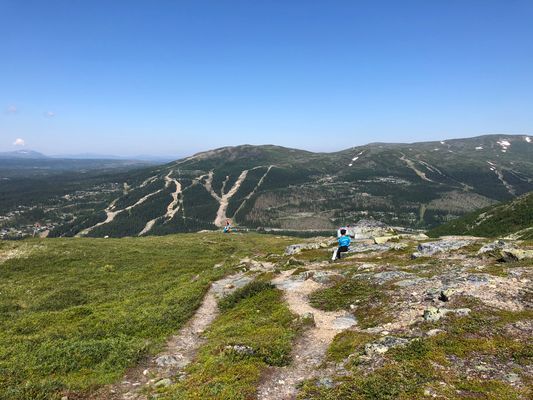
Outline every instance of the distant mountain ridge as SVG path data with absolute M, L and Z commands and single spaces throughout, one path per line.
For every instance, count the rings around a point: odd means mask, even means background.
M 0 152 L 0 159 L 45 159 L 50 158 L 43 154 L 35 151 L 29 150 L 15 150 L 17 151 L 4 152 Z
M 242 227 L 252 228 L 265 227 L 283 229 L 332 229 L 341 223 L 370 217 L 394 225 L 424 228 L 436 226 L 480 208 L 510 199 L 533 190 L 533 140 L 527 135 L 488 135 L 473 138 L 406 144 L 375 143 L 332 153 L 317 153 L 271 145 L 225 147 L 204 152 L 154 168 L 133 173 L 124 184 L 125 189 L 104 209 L 105 215 L 96 225 L 78 221 L 74 231 L 81 235 L 104 236 L 146 235 L 211 229 L 222 225 L 227 217 Z
M 140 154 L 135 156 L 121 156 L 106 154 L 89 153 L 71 154 L 64 154 L 48 155 L 32 150 L 21 149 L 16 151 L 0 152 L 0 159 L 34 159 L 38 160 L 49 159 L 87 160 L 106 160 L 135 161 L 149 161 L 153 163 L 160 163 L 169 162 L 173 160 L 173 158 L 169 156 L 153 156 L 144 154 Z
M 487 135 L 473 138 L 405 144 L 374 143 L 331 153 L 318 153 L 272 145 L 225 147 L 203 152 L 159 166 L 142 168 L 102 177 L 90 187 L 77 188 L 78 193 L 65 199 L 66 188 L 60 198 L 50 198 L 47 202 L 51 204 L 39 218 L 48 221 L 52 236 L 132 236 L 195 231 L 220 227 L 229 218 L 237 227 L 250 229 L 265 228 L 284 230 L 332 230 L 341 224 L 372 218 L 394 226 L 417 228 L 432 228 L 479 209 L 512 199 L 533 190 L 533 145 L 531 137 L 524 135 Z

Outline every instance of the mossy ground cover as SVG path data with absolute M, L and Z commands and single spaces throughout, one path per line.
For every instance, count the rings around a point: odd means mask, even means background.
M 469 316 L 449 316 L 436 323 L 422 323 L 420 327 L 423 331 L 439 327 L 444 332 L 432 337 L 424 337 L 416 339 L 406 346 L 392 349 L 384 355 L 384 363 L 375 370 L 369 369 L 367 365 L 354 362 L 345 364 L 351 373 L 336 378 L 334 387 L 329 388 L 318 385 L 313 381 L 309 381 L 304 384 L 298 398 L 310 400 L 316 399 L 327 400 L 342 399 L 365 400 L 421 399 L 428 398 L 424 392 L 428 390 L 439 398 L 457 400 L 461 399 L 508 400 L 531 398 L 531 379 L 527 372 L 527 366 L 533 362 L 533 349 L 528 337 L 514 337 L 509 335 L 505 328 L 510 324 L 533 318 L 531 310 L 515 312 L 488 309 L 475 301 L 460 299 L 456 305 L 469 305 L 473 311 Z M 338 362 L 350 354 L 363 354 L 364 344 L 370 340 L 369 335 L 359 332 L 344 332 L 336 337 L 328 351 L 329 359 Z M 476 366 L 479 360 L 486 360 L 493 364 L 493 372 L 496 376 L 485 378 L 476 373 Z M 512 386 L 500 376 L 508 372 L 517 373 L 522 381 L 520 386 Z M 516 366 L 509 370 L 509 362 Z M 470 370 L 465 369 L 465 365 L 470 365 Z
M 360 279 L 344 279 L 329 287 L 315 291 L 309 296 L 310 304 L 319 309 L 327 311 L 350 310 L 351 304 L 357 307 L 352 311 L 358 320 L 358 327 L 367 328 L 390 321 L 391 317 L 387 312 L 388 299 L 386 294 L 384 285 L 379 285 Z
M 346 359 L 349 355 L 362 352 L 364 348 L 364 345 L 372 341 L 377 336 L 364 332 L 347 330 L 336 335 L 327 352 L 327 360 L 330 361 L 340 362 Z
M 0 264 L 0 399 L 19 400 L 60 398 L 63 393 L 86 393 L 98 386 L 116 381 L 126 369 L 148 354 L 157 352 L 167 337 L 178 330 L 192 315 L 201 302 L 210 282 L 224 276 L 243 256 L 258 256 L 281 251 L 290 239 L 255 234 L 245 235 L 189 234 L 160 237 L 113 239 L 54 239 L 1 243 L 0 260 L 7 254 L 18 254 Z M 276 292 L 268 289 L 263 296 L 276 296 Z M 222 262 L 224 268 L 213 268 L 214 264 Z
M 253 282 L 237 292 L 229 298 L 220 302 L 220 307 L 223 311 L 207 332 L 207 343 L 200 349 L 198 358 L 188 369 L 186 379 L 160 393 L 162 399 L 202 399 L 241 400 L 253 398 L 263 370 L 268 366 L 283 366 L 289 364 L 292 342 L 300 326 L 282 300 L 282 293 L 266 282 Z M 234 351 L 231 346 L 247 346 L 251 351 L 244 354 Z

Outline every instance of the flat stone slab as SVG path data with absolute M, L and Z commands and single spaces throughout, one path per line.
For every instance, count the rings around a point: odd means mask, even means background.
M 381 284 L 397 279 L 402 279 L 409 278 L 413 276 L 413 274 L 401 271 L 386 271 L 378 273 L 372 275 L 371 278 L 374 281 Z
M 413 279 L 405 279 L 394 283 L 395 286 L 401 287 L 405 287 L 414 286 L 425 280 L 422 278 L 415 278 Z
M 355 317 L 350 315 L 349 315 L 338 317 L 333 321 L 332 328 L 342 330 L 347 329 L 357 324 L 357 321 Z
M 448 252 L 453 250 L 457 250 L 468 245 L 472 244 L 475 240 L 466 240 L 446 239 L 433 242 L 420 243 L 417 249 L 419 255 L 426 256 L 430 256 L 442 252 Z
M 467 277 L 467 281 L 475 285 L 479 285 L 488 284 L 490 280 L 490 275 L 486 274 L 472 274 Z
M 236 290 L 245 286 L 255 278 L 252 276 L 243 275 L 238 277 L 232 278 L 226 278 L 213 283 L 212 286 L 215 296 L 219 298 L 226 296 Z
M 279 282 L 275 283 L 275 285 L 278 289 L 290 291 L 295 290 L 301 286 L 304 282 L 304 280 L 288 279 L 281 282 Z

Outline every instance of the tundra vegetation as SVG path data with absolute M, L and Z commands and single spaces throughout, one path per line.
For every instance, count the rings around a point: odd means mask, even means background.
M 64 393 L 86 394 L 96 387 L 119 380 L 126 368 L 134 365 L 145 356 L 159 351 L 166 338 L 175 332 L 194 314 L 211 282 L 227 274 L 243 256 L 259 256 L 281 251 L 290 239 L 261 235 L 233 236 L 189 234 L 137 239 L 35 239 L 13 242 L 0 242 L 0 391 L 0 399 L 16 400 L 61 398 Z M 275 289 L 263 292 L 265 315 L 277 307 L 282 315 L 284 307 Z M 271 357 L 279 363 L 283 358 L 283 351 L 290 343 L 290 333 L 285 333 L 286 343 Z M 283 332 L 284 328 L 276 328 L 277 318 L 273 317 L 272 329 Z M 231 318 L 225 323 L 236 324 L 236 320 Z M 222 263 L 221 268 L 212 268 L 216 263 Z
M 352 243 L 352 250 L 342 261 L 328 263 L 330 238 L 305 239 L 303 249 L 287 256 L 283 250 L 296 239 L 282 236 L 251 234 L 226 234 L 203 233 L 117 239 L 69 238 L 0 242 L 0 399 L 120 399 L 218 399 L 285 398 L 274 393 L 290 393 L 300 399 L 501 399 L 527 399 L 531 397 L 532 330 L 531 291 L 533 241 L 507 240 L 503 244 L 486 239 L 449 238 L 432 242 L 416 235 L 391 236 L 385 244 Z M 198 335 L 197 350 L 191 362 L 178 368 L 179 372 L 163 377 L 157 368 L 147 367 L 143 384 L 131 380 L 126 397 L 113 397 L 128 370 L 134 377 L 137 365 L 147 365 L 166 351 L 166 341 L 187 324 L 214 283 L 237 276 L 242 285 L 228 284 L 222 287 L 214 320 Z M 308 341 L 315 334 L 324 341 Z M 290 375 L 294 370 L 299 374 L 294 381 Z

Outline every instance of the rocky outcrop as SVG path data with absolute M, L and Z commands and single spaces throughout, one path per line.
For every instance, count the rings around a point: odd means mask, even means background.
M 501 261 L 506 262 L 521 261 L 521 260 L 533 258 L 533 250 L 523 249 L 517 247 L 514 243 L 510 243 L 503 240 L 499 240 L 483 245 L 477 253 L 478 256 L 483 257 L 488 257 L 495 258 Z
M 527 250 L 515 248 L 507 248 L 500 250 L 501 261 L 507 262 L 520 261 L 526 259 L 533 259 L 533 250 Z
M 442 240 L 431 242 L 420 243 L 417 248 L 417 252 L 413 253 L 412 257 L 415 258 L 426 256 L 432 256 L 438 253 L 454 251 L 471 244 L 475 241 L 474 240 L 468 239 L 442 239 Z
M 377 237 L 391 236 L 395 233 L 393 229 L 389 226 L 379 221 L 368 219 L 362 219 L 356 223 L 347 227 L 347 234 L 353 238 L 357 240 L 364 239 L 373 239 Z
M 336 243 L 335 239 L 329 238 L 316 238 L 321 240 L 319 240 L 312 242 L 295 244 L 287 246 L 284 253 L 286 255 L 294 255 L 299 253 L 303 250 L 319 249 L 323 248 L 323 249 L 327 248 Z
M 371 357 L 377 354 L 384 354 L 392 348 L 404 346 L 411 342 L 409 339 L 392 336 L 386 336 L 374 342 L 365 345 L 365 354 Z
M 472 311 L 468 308 L 452 309 L 441 308 L 431 307 L 424 311 L 423 318 L 427 321 L 431 322 L 435 322 L 439 320 L 448 314 L 453 313 L 457 315 L 462 316 L 468 315 Z
M 477 255 L 483 257 L 493 254 L 495 252 L 499 251 L 499 250 L 510 246 L 509 244 L 502 240 L 498 240 L 484 245 L 478 250 Z
M 370 244 L 368 241 L 354 241 L 350 244 L 349 252 L 356 253 L 360 253 L 373 251 L 378 252 L 383 252 L 391 250 L 400 250 L 409 246 L 405 243 L 401 243 L 387 242 L 380 244 L 376 244 L 372 241 Z

